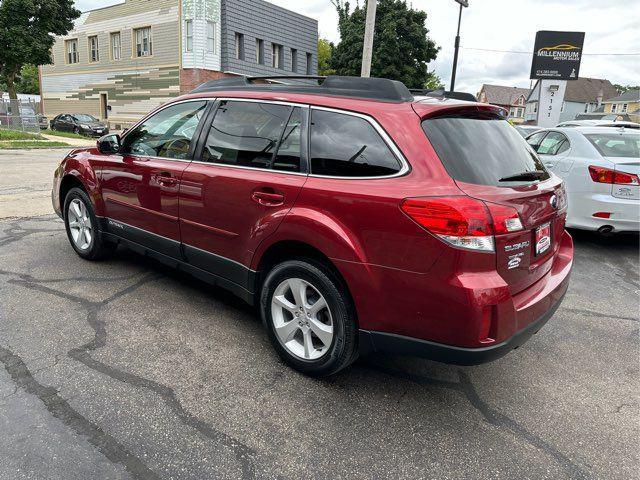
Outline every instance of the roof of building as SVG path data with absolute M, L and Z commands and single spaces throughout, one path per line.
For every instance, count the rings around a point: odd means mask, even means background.
M 625 92 L 612 98 L 608 98 L 605 102 L 607 103 L 620 102 L 626 102 L 624 101 L 633 102 L 640 102 L 640 89 L 630 89 Z
M 514 105 L 517 98 L 522 95 L 527 98 L 531 90 L 527 88 L 512 87 L 510 86 L 492 85 L 484 84 L 482 87 L 481 92 L 483 89 L 488 103 L 499 105 Z
M 609 80 L 582 77 L 575 80 L 568 81 L 564 98 L 565 103 L 566 102 L 595 103 L 601 91 L 603 99 L 611 98 L 619 94 L 616 89 Z

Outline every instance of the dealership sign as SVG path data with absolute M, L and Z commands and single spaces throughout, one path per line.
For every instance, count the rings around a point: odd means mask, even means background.
M 538 79 L 573 80 L 578 78 L 585 33 L 580 32 L 538 31 L 536 35 L 530 79 Z

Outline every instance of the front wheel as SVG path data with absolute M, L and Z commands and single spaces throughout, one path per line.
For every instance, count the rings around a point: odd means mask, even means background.
M 292 260 L 276 265 L 268 274 L 261 291 L 261 313 L 271 342 L 282 359 L 293 368 L 308 375 L 325 376 L 333 374 L 348 366 L 357 357 L 356 337 L 357 331 L 355 317 L 350 300 L 343 288 L 328 269 L 321 265 L 302 260 Z
M 77 127 L 76 126 L 73 130 L 73 133 L 77 135 L 81 134 L 80 133 L 80 129 Z
M 79 188 L 72 188 L 66 196 L 64 204 L 64 218 L 67 235 L 72 246 L 78 255 L 83 258 L 89 260 L 96 260 L 107 257 L 115 250 L 116 246 L 114 243 L 110 243 L 103 239 L 101 231 L 99 229 L 97 219 L 93 211 L 92 205 L 86 193 Z

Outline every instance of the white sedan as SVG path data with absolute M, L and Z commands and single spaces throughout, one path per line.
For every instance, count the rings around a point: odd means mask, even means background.
M 536 151 L 546 168 L 564 180 L 569 202 L 567 221 L 567 226 L 579 229 L 594 230 L 602 233 L 640 231 L 640 131 L 622 128 L 600 127 L 567 127 L 545 129 L 528 136 L 527 141 Z

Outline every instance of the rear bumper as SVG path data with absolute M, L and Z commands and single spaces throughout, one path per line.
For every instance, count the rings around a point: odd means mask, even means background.
M 588 194 L 571 196 L 569 200 L 569 209 L 566 223 L 567 227 L 594 231 L 604 226 L 611 226 L 615 232 L 640 232 L 640 201 L 636 199 L 627 199 L 617 198 L 608 193 L 594 193 Z M 605 212 L 610 213 L 610 218 L 599 218 L 592 215 L 598 212 Z
M 525 343 L 531 336 L 539 331 L 555 313 L 562 301 L 566 292 L 566 287 L 560 298 L 544 314 L 508 339 L 498 344 L 479 348 L 469 348 L 447 345 L 409 337 L 388 333 L 364 330 L 359 330 L 359 339 L 360 353 L 364 355 L 375 352 L 379 352 L 427 358 L 433 360 L 449 364 L 464 365 L 477 365 L 493 361 L 505 355 Z

